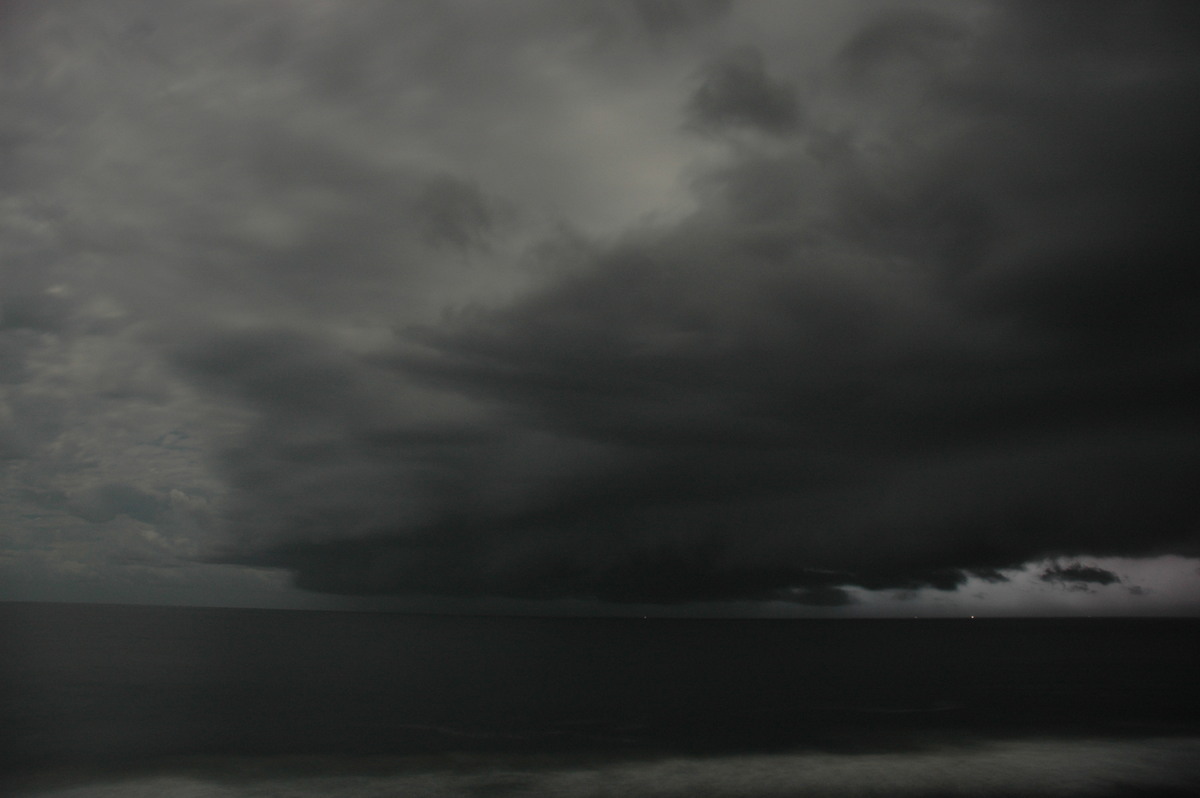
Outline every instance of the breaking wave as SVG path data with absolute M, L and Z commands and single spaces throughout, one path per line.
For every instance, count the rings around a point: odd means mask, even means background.
M 177 763 L 174 769 L 71 784 L 27 783 L 16 791 L 19 798 L 154 798 L 396 798 L 403 795 L 430 798 L 528 797 L 547 798 L 734 798 L 848 798 L 862 796 L 936 796 L 940 798 L 998 796 L 1180 796 L 1200 794 L 1200 738 L 1159 738 L 1138 740 L 1020 740 L 902 752 L 846 754 L 813 751 L 713 757 L 672 757 L 643 760 L 456 755 L 390 760 L 352 759 L 271 760 L 226 759 Z

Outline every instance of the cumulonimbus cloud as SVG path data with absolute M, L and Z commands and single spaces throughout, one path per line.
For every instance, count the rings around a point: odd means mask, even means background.
M 257 519 L 306 517 L 304 536 L 281 527 L 267 545 L 231 551 L 234 560 L 291 568 L 305 588 L 345 593 L 435 593 L 652 602 L 765 597 L 813 603 L 841 602 L 844 587 L 954 589 L 971 574 L 992 575 L 1046 555 L 1196 552 L 1194 485 L 1200 466 L 1188 384 L 1197 363 L 1196 282 L 1188 255 L 1194 235 L 1182 178 L 1198 164 L 1181 131 L 1200 132 L 1186 99 L 1195 89 L 1195 58 L 1154 44 L 1173 35 L 1170 8 L 1147 17 L 1143 41 L 1112 58 L 1098 37 L 1042 29 L 1038 11 L 1014 5 L 974 28 L 927 17 L 873 24 L 841 52 L 838 79 L 811 100 L 806 132 L 783 150 L 745 150 L 703 182 L 704 200 L 693 217 L 592 249 L 585 262 L 512 302 L 451 314 L 438 323 L 405 329 L 395 350 L 371 362 L 380 379 L 464 398 L 480 410 L 466 437 L 415 443 L 342 420 L 353 436 L 309 464 L 293 444 L 301 425 L 264 424 L 248 458 L 275 458 L 297 484 L 324 485 L 318 494 L 271 487 L 277 481 L 234 469 Z M 771 133 L 795 133 L 799 100 L 767 78 L 759 59 L 721 62 L 688 107 L 709 124 L 755 124 Z M 336 405 L 355 405 L 353 381 L 319 380 Z M 1121 23 L 1106 11 L 1070 8 L 1106 31 Z M 274 361 L 313 369 L 311 355 L 292 350 Z M 1098 573 L 1066 570 L 1054 578 L 1098 581 Z M 293 400 L 263 396 L 268 411 Z M 1098 69 L 1077 69 L 1079 58 L 1095 58 Z
M 10 180 L 63 198 L 51 226 L 30 198 L 5 228 L 31 241 L 0 302 L 0 372 L 13 429 L 0 428 L 0 453 L 24 466 L 13 479 L 94 527 L 122 519 L 162 525 L 173 490 L 213 499 L 183 522 L 208 561 L 288 569 L 304 589 L 347 594 L 490 596 L 666 603 L 764 598 L 835 607 L 861 590 L 950 589 L 1043 559 L 1200 553 L 1196 526 L 1200 449 L 1192 389 L 1200 358 L 1194 242 L 1198 78 L 1194 11 L 1182 4 L 971 4 L 867 14 L 826 63 L 806 63 L 725 20 L 737 7 L 663 2 L 605 6 L 521 5 L 510 13 L 454 7 L 435 20 L 407 7 L 371 3 L 324 19 L 325 6 L 271 13 L 229 4 L 230 17 L 209 20 L 220 58 L 199 47 L 187 20 L 131 2 L 158 25 L 125 25 L 99 14 L 95 37 L 79 36 L 55 74 L 73 75 L 35 95 L 9 87 L 29 127 L 59 134 L 4 138 L 30 165 Z M 691 182 L 662 216 L 611 226 L 623 201 L 642 209 L 667 152 Z M 186 414 L 199 454 L 150 446 Z M 59 50 L 23 46 L 14 63 L 42 65 Z M 131 466 L 153 452 L 171 459 L 150 477 Z M 41 36 L 79 24 L 48 9 Z M 652 148 L 635 145 L 649 118 L 662 128 Z M 1054 577 L 1097 585 L 1102 574 L 1065 570 Z M 96 440 L 131 446 L 124 461 Z

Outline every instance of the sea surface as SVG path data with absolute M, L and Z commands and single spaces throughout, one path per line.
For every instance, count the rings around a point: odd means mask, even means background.
M 442 796 L 743 796 L 1200 796 L 1200 619 L 725 620 L 463 617 L 262 610 L 0 603 L 0 789 L 5 795 L 65 798 L 144 796 L 215 798 Z

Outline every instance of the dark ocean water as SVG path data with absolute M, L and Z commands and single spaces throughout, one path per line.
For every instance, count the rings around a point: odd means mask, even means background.
M 881 620 L 680 620 L 445 617 L 251 610 L 0 603 L 0 758 L 8 794 L 83 798 L 87 796 L 451 796 L 1200 795 L 1200 621 L 1195 619 Z

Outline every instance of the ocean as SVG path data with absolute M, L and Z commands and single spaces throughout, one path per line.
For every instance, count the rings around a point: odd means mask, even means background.
M 150 796 L 204 798 L 443 796 L 742 796 L 1200 796 L 1200 619 L 746 620 L 480 617 L 134 606 L 0 603 L 0 765 L 5 795 L 46 798 Z

